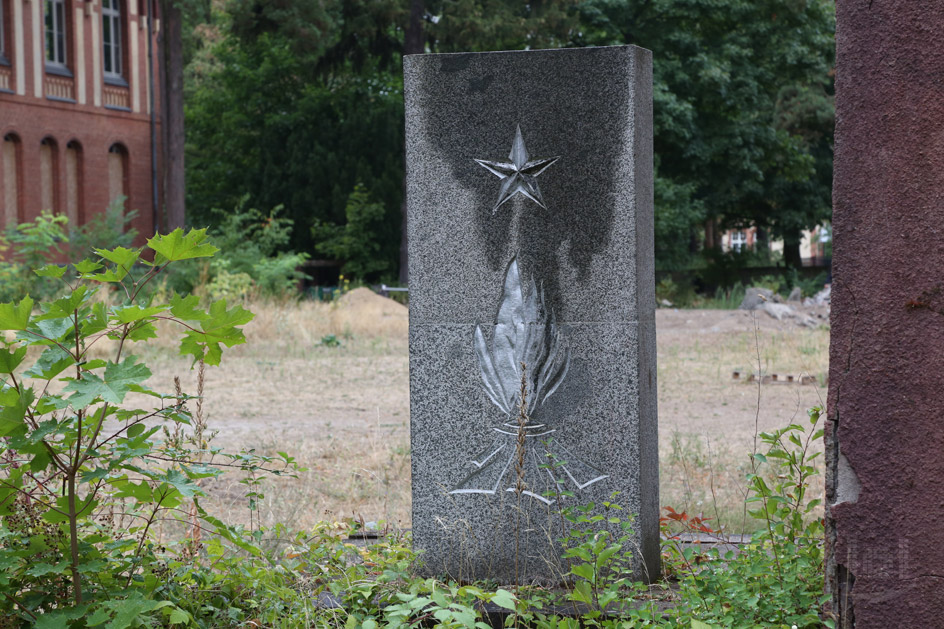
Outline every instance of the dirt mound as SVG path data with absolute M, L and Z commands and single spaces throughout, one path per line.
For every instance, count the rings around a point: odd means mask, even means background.
M 353 290 L 341 296 L 338 303 L 341 308 L 355 311 L 362 316 L 373 316 L 381 318 L 390 318 L 408 320 L 408 311 L 407 307 L 393 300 L 377 294 L 364 286 Z

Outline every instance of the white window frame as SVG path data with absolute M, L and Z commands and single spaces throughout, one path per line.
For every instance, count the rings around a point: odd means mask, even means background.
M 732 250 L 739 252 L 747 246 L 747 233 L 743 230 L 736 230 L 731 233 L 730 240 Z
M 123 54 L 121 0 L 102 0 L 101 8 L 102 22 L 103 71 L 106 79 L 123 80 Z M 107 69 L 110 62 L 111 70 Z
M 66 0 L 45 0 L 44 18 L 45 24 L 45 62 L 47 67 L 68 70 L 68 57 L 67 53 L 68 45 L 68 20 Z

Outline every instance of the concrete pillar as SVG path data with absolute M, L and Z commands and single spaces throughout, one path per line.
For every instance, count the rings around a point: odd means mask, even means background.
M 827 582 L 838 627 L 941 627 L 944 607 L 944 356 L 944 112 L 944 3 L 907 0 L 847 0 L 837 2 L 837 116 L 834 191 L 834 250 L 827 444 Z

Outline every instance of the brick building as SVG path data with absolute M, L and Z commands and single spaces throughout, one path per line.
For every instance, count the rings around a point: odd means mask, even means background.
M 803 266 L 823 266 L 827 264 L 826 246 L 831 234 L 823 227 L 819 227 L 813 230 L 803 230 L 800 245 L 800 255 Z M 729 229 L 721 234 L 721 247 L 723 251 L 739 251 L 756 249 L 760 243 L 756 227 L 736 229 Z M 770 240 L 766 244 L 772 252 L 783 252 L 784 244 L 782 240 Z
M 157 19 L 148 21 L 153 9 L 146 0 L 0 0 L 0 228 L 35 218 L 44 209 L 68 216 L 70 224 L 82 224 L 120 197 L 125 197 L 125 209 L 138 211 L 132 224 L 143 238 L 153 234 L 159 202 L 158 174 L 161 166 L 160 120 L 151 91 L 158 89 Z

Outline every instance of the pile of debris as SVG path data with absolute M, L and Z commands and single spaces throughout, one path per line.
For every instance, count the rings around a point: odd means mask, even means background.
M 779 295 L 770 289 L 759 287 L 750 287 L 746 289 L 745 296 L 739 307 L 742 310 L 762 310 L 777 321 L 794 320 L 797 325 L 813 328 L 817 328 L 828 320 L 831 289 L 831 285 L 827 285 L 813 297 L 803 298 L 799 287 L 794 288 L 785 304 Z M 812 312 L 805 312 L 797 308 L 801 307 L 808 308 L 826 307 Z

